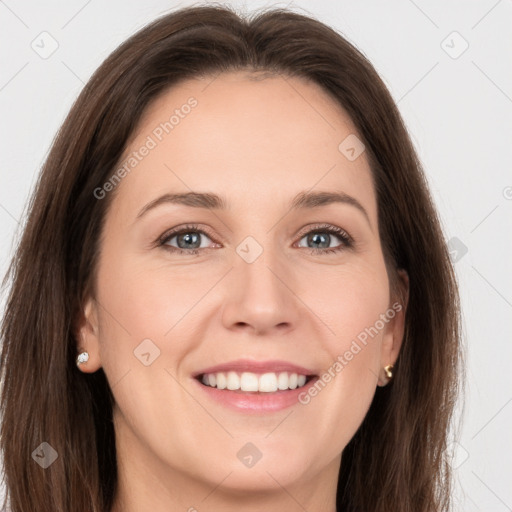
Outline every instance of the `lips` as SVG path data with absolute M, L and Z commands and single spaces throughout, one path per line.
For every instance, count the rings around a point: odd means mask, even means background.
M 303 392 L 317 380 L 318 376 L 311 369 L 281 360 L 263 361 L 237 360 L 231 362 L 205 368 L 193 374 L 194 379 L 199 385 L 202 391 L 215 401 L 223 405 L 242 412 L 251 413 L 274 412 L 298 403 L 298 395 Z

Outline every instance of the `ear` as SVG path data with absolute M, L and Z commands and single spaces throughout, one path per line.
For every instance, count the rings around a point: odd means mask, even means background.
M 388 365 L 394 365 L 398 357 L 403 339 L 405 327 L 405 319 L 409 296 L 409 278 L 407 272 L 402 269 L 398 269 L 398 293 L 390 307 L 389 312 L 394 311 L 394 315 L 388 322 L 384 333 L 381 347 L 380 370 L 377 384 L 384 387 L 390 380 L 386 375 L 384 368 Z
M 80 364 L 79 369 L 85 373 L 92 373 L 98 370 L 101 366 L 99 347 L 99 323 L 98 306 L 94 298 L 90 297 L 86 302 L 77 326 L 76 332 L 77 346 L 77 355 L 85 350 L 89 355 L 88 361 Z

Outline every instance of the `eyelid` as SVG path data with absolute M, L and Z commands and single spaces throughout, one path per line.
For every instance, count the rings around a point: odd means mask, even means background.
M 300 230 L 297 236 L 301 238 L 310 233 L 326 231 L 330 231 L 339 237 L 346 237 L 348 242 L 352 244 L 355 242 L 352 236 L 344 229 L 334 225 L 325 223 L 321 223 L 313 226 L 309 225 Z
M 171 239 L 180 234 L 184 232 L 194 231 L 199 233 L 204 234 L 210 238 L 213 242 L 218 243 L 215 238 L 213 234 L 211 234 L 208 228 L 202 227 L 198 224 L 191 223 L 180 227 L 171 228 L 165 232 L 156 240 L 155 245 L 163 245 Z M 180 250 L 179 248 L 176 249 Z

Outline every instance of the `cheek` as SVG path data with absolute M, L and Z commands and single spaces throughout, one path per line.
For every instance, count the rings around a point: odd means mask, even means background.
M 374 299 L 370 302 L 356 295 L 350 300 L 344 300 L 336 312 L 331 310 L 331 324 L 337 336 L 325 336 L 323 347 L 328 353 L 330 362 L 322 371 L 316 384 L 301 395 L 299 399 L 304 408 L 303 416 L 307 419 L 303 422 L 312 436 L 320 440 L 330 439 L 329 443 L 320 442 L 316 448 L 320 456 L 317 460 L 325 460 L 333 453 L 341 453 L 359 428 L 367 413 L 375 393 L 378 377 L 382 331 L 374 327 L 381 313 L 386 310 L 381 307 L 384 302 Z
M 323 322 L 326 327 L 323 337 L 325 347 L 333 359 L 351 349 L 354 340 L 364 347 L 354 359 L 354 365 L 372 358 L 379 349 L 379 343 L 383 330 L 383 325 L 379 320 L 389 307 L 389 291 L 387 274 L 383 260 L 377 258 L 369 263 L 361 262 L 341 266 L 335 270 L 319 270 L 317 275 L 309 275 L 305 293 L 301 297 L 304 301 Z
M 98 270 L 98 299 L 101 304 L 99 321 L 100 327 L 99 337 L 102 365 L 125 423 L 140 438 L 150 439 L 152 443 L 163 438 L 169 429 L 182 432 L 182 439 L 187 436 L 186 418 L 185 411 L 198 417 L 204 414 L 190 399 L 176 379 L 179 375 L 180 364 L 191 350 L 199 337 L 194 335 L 194 307 L 205 293 L 206 274 L 202 279 L 196 279 L 196 274 L 191 269 L 143 268 L 136 260 L 110 258 Z M 155 445 L 154 450 L 162 449 Z
M 100 283 L 100 297 L 108 307 L 109 312 L 118 322 L 117 328 L 125 327 L 124 332 L 128 331 L 133 342 L 146 338 L 167 339 L 173 335 L 169 333 L 181 319 L 188 315 L 204 294 L 209 281 L 206 274 L 203 278 L 193 267 L 167 268 L 165 266 L 148 269 L 142 267 L 135 262 L 123 261 L 117 264 L 109 269 L 105 267 L 98 277 Z
M 303 396 L 303 403 L 312 410 L 311 416 L 323 415 L 330 417 L 325 422 L 326 428 L 333 428 L 327 435 L 341 440 L 341 446 L 348 442 L 364 418 L 375 392 L 379 371 L 381 343 L 386 325 L 392 317 L 389 313 L 389 290 L 386 270 L 383 262 L 376 261 L 371 265 L 341 269 L 337 272 L 331 272 L 328 279 L 320 280 L 319 274 L 316 281 L 317 286 L 311 286 L 303 301 L 314 306 L 314 311 L 328 328 L 323 330 L 322 349 L 327 352 L 329 361 L 322 374 L 318 384 L 311 394 Z

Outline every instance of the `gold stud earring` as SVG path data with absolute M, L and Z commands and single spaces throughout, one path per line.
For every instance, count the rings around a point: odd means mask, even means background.
M 392 379 L 393 377 L 393 371 L 394 365 L 391 364 L 384 367 L 384 370 L 388 379 Z

